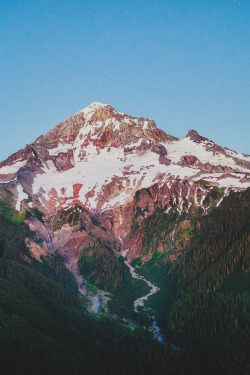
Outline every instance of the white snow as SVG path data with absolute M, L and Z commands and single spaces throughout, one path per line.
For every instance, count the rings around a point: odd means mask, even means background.
M 123 205 L 133 194 L 136 190 L 148 187 L 155 183 L 162 185 L 167 184 L 169 189 L 174 179 L 186 179 L 190 181 L 204 179 L 224 187 L 247 188 L 250 183 L 240 181 L 245 175 L 246 169 L 237 165 L 232 157 L 241 157 L 241 155 L 225 148 L 228 157 L 221 153 L 215 153 L 209 149 L 213 146 L 212 142 L 206 141 L 199 143 L 194 142 L 188 137 L 179 140 L 163 143 L 168 153 L 167 157 L 172 162 L 169 166 L 159 163 L 159 155 L 151 151 L 137 153 L 136 149 L 145 141 L 154 144 L 149 136 L 138 137 L 133 143 L 126 145 L 134 152 L 125 153 L 123 144 L 117 148 L 109 146 L 102 149 L 95 146 L 93 141 L 99 138 L 106 127 L 112 125 L 118 136 L 122 126 L 140 126 L 143 132 L 150 126 L 148 120 L 144 121 L 124 115 L 121 122 L 114 118 L 110 118 L 104 121 L 91 121 L 92 116 L 98 108 L 106 107 L 108 105 L 95 102 L 79 112 L 85 116 L 84 123 L 73 143 L 65 143 L 61 140 L 57 147 L 48 150 L 51 157 L 72 149 L 73 153 L 73 162 L 74 167 L 64 172 L 58 172 L 52 160 L 44 162 L 43 173 L 35 175 L 32 187 L 33 193 L 39 195 L 41 202 L 45 207 L 52 197 L 55 207 L 65 207 L 73 203 L 74 198 L 79 199 L 89 210 L 107 210 L 119 205 Z M 234 177 L 227 177 L 222 173 L 201 172 L 199 168 L 177 165 L 183 155 L 194 155 L 203 163 L 208 162 L 213 165 L 219 165 L 231 167 L 240 173 L 230 174 Z M 0 168 L 0 174 L 9 174 L 17 172 L 26 162 L 20 160 L 10 166 Z M 73 184 L 82 184 L 78 197 L 74 197 Z M 104 197 L 104 190 L 111 182 L 114 188 L 107 193 Z M 196 204 L 200 204 L 196 193 L 195 198 Z M 187 194 L 187 200 L 190 194 L 190 189 Z M 181 209 L 184 203 L 180 200 Z
M 78 112 L 79 113 L 83 113 L 85 118 L 87 121 L 91 119 L 92 115 L 95 113 L 96 109 L 108 106 L 109 105 L 98 102 L 94 102 L 90 104 L 90 105 L 83 109 Z
M 212 153 L 205 151 L 202 147 L 189 140 L 176 141 L 168 143 L 166 146 L 169 152 L 167 157 L 172 159 L 172 163 L 168 166 L 159 163 L 159 155 L 150 151 L 140 156 L 135 152 L 125 155 L 123 146 L 99 149 L 91 143 L 82 150 L 81 147 L 83 140 L 78 136 L 74 143 L 74 167 L 64 172 L 58 172 L 52 161 L 47 162 L 48 168 L 44 167 L 44 174 L 39 174 L 35 177 L 33 185 L 33 193 L 37 194 L 41 191 L 43 196 L 48 202 L 51 195 L 51 189 L 54 188 L 58 196 L 58 202 L 54 204 L 58 207 L 60 202 L 67 206 L 72 203 L 73 197 L 73 184 L 79 184 L 83 185 L 79 192 L 79 200 L 88 208 L 93 210 L 97 209 L 98 197 L 103 194 L 104 187 L 110 183 L 114 183 L 114 177 L 118 178 L 120 188 L 116 189 L 115 194 L 108 196 L 107 201 L 103 201 L 102 210 L 110 209 L 115 206 L 124 204 L 131 196 L 134 191 L 142 188 L 146 188 L 159 181 L 161 184 L 168 183 L 170 179 L 187 179 L 192 178 L 195 180 L 205 179 L 217 183 L 221 186 L 232 186 L 246 188 L 250 183 L 241 183 L 238 179 L 244 177 L 243 173 L 235 174 L 236 178 L 227 179 L 229 178 L 219 179 L 224 173 L 215 173 L 211 174 L 207 172 L 205 174 L 196 176 L 199 169 L 182 166 L 175 164 L 180 158 L 183 153 L 189 154 L 193 153 L 186 147 L 192 145 L 198 157 L 203 160 L 208 153 L 210 163 L 213 156 Z M 91 130 L 88 125 L 81 130 L 80 134 L 88 135 Z M 138 139 L 131 147 L 140 145 L 142 139 Z M 86 198 L 86 194 L 90 192 L 94 193 L 92 197 Z M 64 196 L 61 191 L 62 187 L 66 190 Z M 176 146 L 182 145 L 181 150 Z M 198 204 L 197 197 L 196 204 Z
M 225 152 L 230 156 L 235 158 L 239 158 L 246 161 L 250 162 L 250 156 L 242 154 L 243 153 L 239 153 L 229 149 L 225 148 Z
M 67 153 L 70 149 L 71 147 L 72 149 L 72 145 L 70 144 L 64 143 L 66 144 L 59 143 L 57 147 L 52 149 L 48 149 L 48 151 L 51 157 L 52 156 L 56 156 L 60 153 Z
M 15 174 L 21 167 L 25 166 L 26 162 L 25 160 L 23 161 L 17 161 L 13 164 L 9 166 L 5 166 L 1 168 L 0 169 L 0 175 L 3 174 Z
M 245 172 L 247 168 L 241 167 L 236 164 L 232 156 L 241 158 L 242 154 L 232 153 L 228 153 L 228 156 L 218 152 L 214 153 L 213 150 L 209 151 L 204 148 L 213 145 L 206 141 L 199 143 L 192 141 L 189 137 L 178 140 L 165 143 L 162 143 L 165 147 L 168 153 L 167 157 L 174 163 L 178 163 L 182 156 L 188 155 L 192 155 L 196 157 L 203 163 L 210 163 L 211 165 L 218 166 L 218 165 L 230 167 L 236 169 L 240 171 Z
M 242 189 L 245 189 L 249 187 L 250 185 L 250 181 L 248 182 L 241 183 L 238 179 L 230 177 L 226 177 L 228 178 L 221 178 L 218 182 L 221 187 L 238 187 Z
M 69 149 L 73 151 L 73 157 L 71 161 L 74 167 L 64 172 L 58 171 L 52 160 L 43 161 L 43 172 L 36 175 L 32 184 L 33 193 L 38 195 L 41 202 L 45 207 L 50 202 L 57 207 L 65 208 L 78 198 L 89 210 L 108 210 L 123 204 L 129 200 L 136 190 L 149 187 L 156 183 L 163 187 L 165 183 L 170 190 L 173 180 L 186 179 L 191 183 L 203 179 L 222 187 L 243 188 L 250 186 L 250 182 L 240 182 L 246 175 L 247 168 L 241 167 L 236 164 L 234 158 L 250 161 L 250 157 L 225 148 L 226 155 L 220 152 L 216 152 L 212 149 L 214 145 L 211 141 L 195 142 L 188 137 L 178 140 L 162 143 L 168 152 L 167 157 L 172 163 L 168 166 L 160 163 L 158 154 L 149 150 L 145 152 L 137 150 L 145 140 L 149 145 L 154 143 L 153 139 L 144 133 L 150 126 L 149 121 L 123 115 L 121 121 L 112 116 L 104 121 L 99 120 L 91 121 L 95 110 L 111 106 L 98 102 L 94 102 L 78 113 L 83 114 L 85 120 L 74 142 L 65 143 L 61 138 L 57 147 L 48 150 L 49 156 L 56 156 L 60 153 L 67 153 Z M 94 141 L 100 139 L 104 129 L 112 125 L 115 137 L 123 139 L 124 130 L 131 126 L 135 129 L 136 125 L 141 128 L 139 132 L 133 130 L 133 143 L 127 143 L 126 148 L 134 151 L 124 153 L 124 144 L 117 148 L 111 147 L 111 143 L 104 148 L 96 147 Z M 203 164 L 208 162 L 211 164 L 231 167 L 236 173 L 231 173 L 227 178 L 225 173 L 211 173 L 202 171 L 195 166 L 182 166 L 178 165 L 183 155 L 195 155 Z M 10 180 L 8 174 L 14 174 L 27 163 L 22 160 L 18 160 L 11 165 L 0 168 L 0 177 Z M 20 211 L 21 201 L 27 196 L 19 185 L 17 207 Z M 83 185 L 79 191 L 79 196 L 74 197 L 73 184 Z M 195 191 L 195 202 L 198 206 L 203 203 L 204 197 L 200 199 Z M 182 210 L 184 201 L 180 200 L 178 209 Z M 186 198 L 189 202 L 190 190 L 189 188 Z M 109 188 L 108 184 L 112 184 L 112 189 Z
M 124 263 L 128 266 L 132 277 L 133 278 L 142 280 L 147 283 L 147 285 L 151 288 L 150 292 L 146 295 L 135 300 L 134 303 L 134 311 L 137 312 L 138 312 L 138 306 L 144 307 L 144 301 L 145 301 L 152 295 L 160 291 L 160 288 L 159 288 L 154 285 L 149 281 L 144 278 L 143 276 L 139 275 L 135 272 L 135 268 L 131 266 L 129 259 L 128 261 L 127 259 Z
M 230 176 L 233 176 L 231 177 L 222 177 L 226 174 L 222 173 L 216 173 L 210 174 L 205 172 L 202 176 L 196 177 L 195 176 L 194 181 L 197 181 L 201 179 L 206 180 L 210 182 L 215 182 L 221 187 L 230 187 L 244 189 L 248 188 L 250 185 L 250 178 L 248 182 L 241 182 L 241 179 L 245 177 L 243 173 L 230 173 Z
M 18 197 L 17 199 L 16 206 L 16 210 L 19 211 L 20 211 L 21 207 L 21 204 L 22 200 L 27 199 L 28 199 L 28 194 L 23 191 L 23 187 L 20 185 L 18 185 L 17 188 Z

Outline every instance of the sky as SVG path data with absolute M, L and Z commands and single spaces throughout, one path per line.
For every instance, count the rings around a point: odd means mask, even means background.
M 71 115 L 95 101 L 112 105 L 115 109 L 133 116 L 153 119 L 159 128 L 182 139 L 190 128 L 219 144 L 244 153 L 250 153 L 249 141 L 250 117 L 250 0 L 244 0 L 109 0 L 5 0 L 0 2 L 0 161 L 4 159 L 51 129 Z

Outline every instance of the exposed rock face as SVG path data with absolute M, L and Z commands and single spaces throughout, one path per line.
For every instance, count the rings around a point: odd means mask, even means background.
M 210 207 L 204 203 L 205 199 L 210 193 L 210 186 L 205 187 L 203 183 L 190 181 L 173 180 L 171 184 L 165 184 L 161 186 L 157 183 L 146 189 L 141 189 L 134 195 L 133 199 L 123 205 L 112 210 L 101 213 L 99 219 L 103 225 L 113 231 L 116 237 L 120 239 L 124 249 L 129 249 L 128 257 L 135 258 L 144 254 L 144 233 L 141 226 L 144 220 L 148 218 L 159 210 L 167 214 L 175 211 L 177 215 L 184 211 L 194 212 L 199 206 L 205 211 Z M 225 190 L 222 195 L 227 195 L 229 190 Z M 221 197 L 218 195 L 218 202 Z M 151 254 L 147 255 L 150 259 Z
M 220 153 L 226 157 L 231 156 L 234 160 L 235 164 L 239 166 L 249 170 L 250 168 L 250 163 L 249 156 L 245 154 L 240 154 L 227 148 L 220 146 L 216 144 L 212 141 L 206 138 L 199 135 L 197 131 L 193 130 L 190 130 L 187 135 L 186 137 L 190 138 L 193 142 L 198 143 L 202 143 L 205 149 L 206 150 L 218 155 Z M 222 165 L 221 168 L 226 167 L 226 165 Z
M 182 156 L 180 160 L 179 165 L 197 168 L 199 168 L 202 170 L 207 171 L 211 173 L 215 172 L 220 173 L 229 172 L 227 173 L 234 172 L 234 171 L 231 167 L 218 165 L 212 165 L 208 162 L 209 163 L 203 163 L 196 157 L 192 155 L 184 155 L 186 156 Z
M 33 216 L 25 222 L 33 233 L 33 238 L 26 238 L 26 244 L 30 251 L 30 255 L 39 261 L 42 256 L 50 256 L 54 253 L 59 254 L 63 259 L 66 266 L 75 277 L 78 283 L 79 289 L 81 293 L 86 294 L 86 286 L 82 276 L 80 274 L 78 267 L 78 262 L 82 255 L 82 250 L 92 245 L 94 240 L 104 244 L 107 248 L 114 249 L 112 248 L 121 249 L 121 243 L 112 231 L 106 229 L 97 221 L 93 219 L 89 213 L 83 208 L 79 206 L 75 206 L 63 211 L 58 210 L 56 214 L 52 215 L 47 214 L 43 219 L 43 223 Z M 39 244 L 35 243 L 39 240 Z
M 244 189 L 250 186 L 250 157 L 217 145 L 213 142 L 201 136 L 194 130 L 190 130 L 186 137 L 179 139 L 169 135 L 157 128 L 154 121 L 142 118 L 135 118 L 116 111 L 112 106 L 93 102 L 91 105 L 59 124 L 47 134 L 41 136 L 32 144 L 12 155 L 6 160 L 0 163 L 0 194 L 7 188 L 12 192 L 17 209 L 37 207 L 49 217 L 55 217 L 69 207 L 76 205 L 86 208 L 92 216 L 98 219 L 117 243 L 125 249 L 130 248 L 128 255 L 131 259 L 142 252 L 143 244 L 140 223 L 159 209 L 167 213 L 174 209 L 177 213 L 193 210 L 201 207 L 206 213 L 213 198 L 213 205 L 219 204 L 230 188 L 237 190 Z M 77 229 L 74 233 L 68 227 L 60 230 L 60 234 L 32 220 L 28 224 L 34 226 L 47 245 L 58 251 L 64 252 L 71 246 L 77 255 L 83 243 L 88 242 L 88 230 L 81 232 Z M 210 197 L 212 187 L 223 188 L 220 196 Z M 98 233 L 95 228 L 95 235 L 106 241 L 104 231 Z M 61 237 L 66 238 L 67 232 L 71 239 L 64 244 Z M 34 253 L 38 255 L 38 249 L 33 247 Z M 72 263 L 69 267 L 76 268 L 76 264 Z M 131 232 L 136 221 L 137 228 Z
M 190 129 L 187 135 L 187 137 L 188 137 L 193 141 L 199 143 L 203 141 L 207 141 L 209 140 L 205 138 L 199 135 L 199 134 L 196 130 L 192 129 L 191 131 Z

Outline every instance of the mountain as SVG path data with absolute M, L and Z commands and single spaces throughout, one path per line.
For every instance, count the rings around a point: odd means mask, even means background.
M 17 367 L 25 373 L 41 367 L 40 373 L 74 373 L 141 374 L 174 374 L 247 373 L 249 340 L 245 333 L 249 327 L 250 285 L 249 209 L 250 203 L 250 157 L 221 146 L 191 130 L 181 140 L 160 130 L 152 120 L 134 117 L 118 112 L 111 106 L 95 102 L 58 125 L 48 133 L 0 163 L 0 331 L 1 362 L 7 366 L 6 374 L 15 373 Z M 123 358 L 120 362 L 112 358 L 112 352 Z M 100 367 L 95 361 L 95 351 L 100 359 Z M 60 331 L 66 339 L 61 344 Z M 11 354 L 14 349 L 16 367 Z M 23 326 L 27 332 L 26 340 Z
M 168 190 L 173 185 L 173 181 L 186 180 L 190 190 L 187 194 L 187 199 L 193 197 L 197 206 L 202 204 L 203 194 L 199 202 L 193 188 L 201 178 L 208 181 L 216 186 L 230 188 L 243 189 L 249 186 L 250 157 L 219 146 L 192 130 L 181 140 L 169 135 L 158 129 L 153 121 L 141 118 L 135 118 L 116 111 L 110 106 L 99 103 L 92 103 L 91 105 L 66 120 L 58 125 L 46 135 L 40 137 L 32 144 L 12 155 L 0 164 L 0 174 L 1 182 L 16 188 L 15 198 L 17 209 L 25 195 L 24 191 L 32 197 L 33 204 L 38 204 L 49 212 L 55 211 L 59 208 L 66 208 L 77 202 L 97 215 L 107 210 L 123 205 L 131 199 L 136 191 L 156 184 L 160 187 L 164 186 Z M 183 209 L 182 204 L 178 208 Z
M 37 208 L 46 215 L 78 205 L 85 208 L 106 228 L 113 232 L 120 244 L 127 251 L 127 257 L 133 258 L 141 253 L 140 239 L 131 238 L 131 227 L 137 208 L 150 215 L 160 206 L 168 213 L 174 206 L 179 214 L 200 207 L 206 212 L 212 204 L 218 206 L 231 189 L 239 191 L 250 186 L 250 157 L 219 146 L 192 130 L 182 139 L 168 135 L 156 127 L 154 121 L 142 118 L 135 118 L 118 112 L 108 104 L 93 103 L 58 125 L 47 134 L 38 138 L 35 142 L 14 154 L 0 164 L 0 186 L 7 188 L 13 193 L 16 209 Z M 218 188 L 213 200 L 210 196 L 212 187 Z

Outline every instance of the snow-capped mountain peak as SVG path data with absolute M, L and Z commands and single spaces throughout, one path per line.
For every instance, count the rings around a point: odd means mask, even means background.
M 113 109 L 110 105 L 101 103 L 102 102 L 94 102 L 92 103 L 83 109 L 78 112 L 84 114 L 86 120 L 91 118 L 92 115 L 97 111 L 101 109 Z
M 213 142 L 201 136 L 194 130 L 190 130 L 185 138 L 179 139 L 169 135 L 157 128 L 154 121 L 143 118 L 137 118 L 118 112 L 110 105 L 95 102 L 59 124 L 47 134 L 39 137 L 35 142 L 14 154 L 0 164 L 0 186 L 6 186 L 12 190 L 17 203 L 16 207 L 21 208 L 21 201 L 28 196 L 33 198 L 29 205 L 40 205 L 43 210 L 55 210 L 62 209 L 74 204 L 82 205 L 96 214 L 122 206 L 133 200 L 136 192 L 144 188 L 148 188 L 155 185 L 164 192 L 162 199 L 167 203 L 174 191 L 179 192 L 178 208 L 181 212 L 185 207 L 190 207 L 188 200 L 192 198 L 196 206 L 202 206 L 207 193 L 202 186 L 198 194 L 199 181 L 204 180 L 210 185 L 218 186 L 223 188 L 244 189 L 250 185 L 249 175 L 250 167 L 250 158 L 217 145 Z M 179 181 L 185 181 L 185 188 L 179 186 Z

